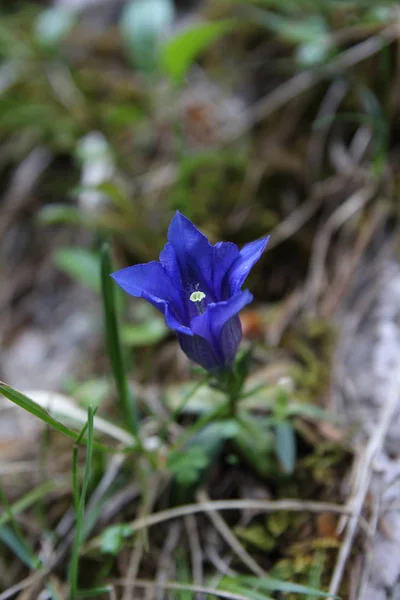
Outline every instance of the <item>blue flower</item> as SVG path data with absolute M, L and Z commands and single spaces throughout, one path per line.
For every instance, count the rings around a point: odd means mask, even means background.
M 160 255 L 160 260 L 128 267 L 111 275 L 123 290 L 133 296 L 144 298 L 163 313 L 168 327 L 176 331 L 182 349 L 191 360 L 199 364 L 207 370 L 214 373 L 231 366 L 242 336 L 241 326 L 238 314 L 241 309 L 253 300 L 252 294 L 247 290 L 242 291 L 241 288 L 251 269 L 261 256 L 269 238 L 254 241 L 244 246 L 240 251 L 235 244 L 228 242 L 219 242 L 213 246 L 201 232 L 184 216 L 177 211 L 170 225 L 168 232 L 168 241 Z

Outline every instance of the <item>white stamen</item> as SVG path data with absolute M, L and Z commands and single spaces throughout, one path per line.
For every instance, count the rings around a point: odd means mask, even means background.
M 200 302 L 206 297 L 205 293 L 204 293 L 200 291 L 194 291 L 190 296 L 190 301 L 195 302 Z

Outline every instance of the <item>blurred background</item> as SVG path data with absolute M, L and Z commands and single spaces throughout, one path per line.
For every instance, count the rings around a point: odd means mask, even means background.
M 99 250 L 104 240 L 111 244 L 115 268 L 156 259 L 164 244 L 168 225 L 176 209 L 191 219 L 212 241 L 229 240 L 239 245 L 270 233 L 270 244 L 247 282 L 257 301 L 242 314 L 244 345 L 255 344 L 252 380 L 271 383 L 289 380 L 298 400 L 332 412 L 346 426 L 312 421 L 297 422 L 300 450 L 308 457 L 289 486 L 273 483 L 273 495 L 341 500 L 352 494 L 351 484 L 343 491 L 342 480 L 352 464 L 351 456 L 364 446 L 378 418 L 400 355 L 397 322 L 400 311 L 400 268 L 398 262 L 400 143 L 400 9 L 397 2 L 366 0 L 64 0 L 54 1 L 1 1 L 0 12 L 0 379 L 23 392 L 63 394 L 81 407 L 98 403 L 99 413 L 118 422 L 110 368 L 104 345 Z M 130 377 L 146 415 L 177 408 L 181 386 L 192 377 L 188 362 L 158 313 L 143 302 L 118 296 L 123 346 L 129 359 Z M 27 481 L 10 479 L 9 461 L 37 460 L 42 433 L 7 405 L 1 405 L 0 446 L 6 488 L 14 501 L 26 492 Z M 261 537 L 242 524 L 241 541 L 254 551 L 270 549 L 283 574 L 308 581 L 316 550 L 310 546 L 300 552 L 314 557 L 302 564 L 279 543 L 279 525 Z M 399 591 L 400 553 L 381 546 L 378 554 L 390 563 L 387 578 L 377 566 L 375 578 L 364 577 L 363 596 L 351 596 L 347 584 L 343 597 L 382 600 Z M 396 410 L 382 444 L 388 487 L 392 485 L 400 447 L 400 410 Z M 328 584 L 339 542 L 331 523 L 316 523 L 317 539 L 326 539 L 326 568 L 317 584 Z M 238 497 L 229 468 L 218 472 L 222 496 Z M 240 493 L 270 497 L 271 488 L 243 479 Z M 285 524 L 286 546 L 297 543 L 302 524 Z M 0 578 L 4 590 L 20 579 L 18 567 Z M 400 544 L 400 520 L 393 511 L 390 526 Z M 46 474 L 63 472 L 62 457 Z M 29 469 L 33 487 L 44 476 Z
M 397 223 L 398 125 L 400 82 L 397 60 L 397 7 L 395 2 L 343 1 L 214 0 L 209 2 L 64 0 L 52 3 L 34 2 L 2 3 L 0 30 L 1 69 L 0 74 L 0 174 L 2 182 L 0 254 L 2 377 L 14 385 L 57 388 L 77 367 L 80 371 L 97 345 L 97 249 L 102 238 L 114 241 L 119 266 L 155 259 L 164 243 L 168 223 L 177 208 L 196 223 L 214 242 L 221 239 L 241 243 L 272 232 L 269 249 L 250 283 L 257 299 L 280 312 L 280 325 L 261 322 L 251 311 L 248 328 L 277 341 L 289 320 L 300 310 L 330 318 L 346 294 L 363 259 L 370 261 L 386 245 Z M 133 346 L 157 343 L 165 333 L 151 311 L 146 333 L 140 314 L 140 334 L 129 328 L 127 338 Z

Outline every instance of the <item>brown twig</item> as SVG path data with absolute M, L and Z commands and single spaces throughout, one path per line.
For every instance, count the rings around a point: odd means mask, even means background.
M 373 199 L 376 191 L 376 184 L 369 184 L 360 189 L 355 192 L 333 212 L 318 232 L 315 238 L 309 271 L 308 280 L 305 286 L 305 298 L 308 305 L 315 306 L 318 297 L 323 284 L 326 257 L 328 253 L 330 241 L 333 234 L 337 230 L 349 219 L 359 212 L 367 203 Z
M 273 501 L 249 499 L 236 499 L 232 500 L 220 500 L 181 506 L 154 513 L 148 516 L 139 518 L 127 524 L 133 534 L 143 529 L 148 528 L 173 519 L 180 518 L 192 514 L 229 510 L 256 510 L 269 513 L 278 511 L 299 512 L 311 512 L 315 513 L 326 512 L 330 512 L 337 514 L 352 515 L 353 511 L 350 507 L 328 502 L 305 501 L 290 499 L 285 499 Z M 83 553 L 98 547 L 100 542 L 96 537 L 83 548 Z
M 197 585 L 203 585 L 203 555 L 197 523 L 195 517 L 192 515 L 188 515 L 184 520 L 191 557 L 191 559 L 193 578 L 193 582 Z M 203 596 L 199 595 L 196 600 L 202 600 Z
M 379 52 L 383 47 L 399 37 L 400 30 L 397 23 L 384 29 L 376 35 L 369 38 L 343 52 L 322 69 L 311 71 L 305 71 L 296 75 L 278 87 L 264 98 L 255 103 L 250 109 L 246 119 L 238 119 L 236 125 L 225 126 L 220 135 L 222 139 L 231 141 L 239 137 L 252 126 L 269 116 L 302 93 L 310 89 L 320 81 L 337 73 L 346 70 Z
M 210 587 L 178 583 L 176 582 L 166 582 L 161 585 L 164 590 L 189 591 L 215 596 L 229 600 L 249 600 L 248 596 L 231 592 L 220 590 Z M 152 581 L 138 580 L 136 582 L 136 586 L 138 587 L 155 590 L 157 585 Z M 123 586 L 128 584 L 124 581 L 120 580 L 114 582 L 114 585 Z
M 352 515 L 348 523 L 344 540 L 340 550 L 338 558 L 329 588 L 329 594 L 336 595 L 340 586 L 356 532 L 359 520 L 372 477 L 373 462 L 377 455 L 381 450 L 386 436 L 399 402 L 400 396 L 400 378 L 398 372 L 399 367 L 394 369 L 394 375 L 389 395 L 387 400 L 382 410 L 379 421 L 370 439 L 360 462 L 357 477 L 357 483 L 358 487 L 353 496 L 348 503 L 348 508 L 352 511 Z
M 257 576 L 262 577 L 266 576 L 265 572 L 245 549 L 240 543 L 225 522 L 219 513 L 215 511 L 209 511 L 208 515 L 216 529 L 231 549 L 247 568 Z M 211 502 L 206 492 L 203 490 L 196 495 L 201 504 L 205 504 Z
M 137 540 L 130 557 L 127 573 L 127 580 L 129 583 L 123 593 L 122 600 L 134 600 L 134 595 L 135 583 L 145 547 L 146 540 L 144 535 Z M 143 503 L 140 510 L 141 516 L 145 518 L 148 512 L 151 510 L 159 492 L 159 485 L 160 483 L 159 478 L 153 476 L 152 481 L 149 481 L 149 487 L 150 493 Z
M 169 574 L 171 567 L 171 559 L 174 551 L 178 544 L 181 532 L 181 522 L 171 524 L 169 528 L 159 559 L 157 572 L 155 580 L 155 596 L 156 600 L 163 600 L 163 588 L 169 578 Z

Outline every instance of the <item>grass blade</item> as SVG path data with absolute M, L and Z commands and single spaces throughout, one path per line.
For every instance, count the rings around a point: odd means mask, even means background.
M 104 244 L 101 251 L 101 278 L 105 323 L 105 333 L 107 349 L 116 386 L 122 413 L 125 422 L 127 422 L 132 433 L 137 437 L 138 427 L 137 408 L 127 380 L 125 365 L 122 349 L 116 308 L 114 284 L 110 275 L 113 270 L 108 245 Z
M 8 399 L 25 410 L 60 432 L 75 440 L 77 439 L 77 433 L 52 417 L 49 413 L 38 404 L 20 392 L 19 392 L 10 386 L 0 381 L 0 393 L 4 395 Z
M 85 590 L 79 590 L 78 595 L 79 599 L 98 598 L 99 595 L 107 594 L 108 593 L 111 597 L 111 595 L 113 591 L 113 587 L 109 585 L 103 585 L 105 586 L 100 586 L 98 587 Z
M 7 545 L 17 558 L 28 567 L 35 570 L 41 567 L 40 561 L 36 558 L 24 539 L 10 528 L 6 526 L 2 526 L 0 529 L 0 540 L 6 545 Z
M 285 473 L 290 474 L 294 471 L 296 459 L 296 440 L 293 428 L 291 424 L 288 420 L 281 421 L 276 424 L 276 449 L 277 455 Z
M 44 497 L 52 491 L 61 489 L 67 484 L 63 481 L 56 480 L 46 482 L 31 491 L 10 506 L 10 511 L 3 512 L 0 516 L 0 527 L 6 524 L 12 520 L 12 518 L 16 516 L 37 503 L 40 499 Z
M 177 33 L 175 36 L 165 42 L 161 50 L 161 62 L 167 74 L 174 82 L 178 83 L 182 81 L 191 66 L 200 54 L 221 37 L 232 30 L 237 23 L 233 20 L 229 19 L 196 24 L 187 29 Z
M 222 591 L 226 591 L 241 597 L 247 598 L 249 600 L 272 600 L 274 599 L 264 593 L 265 592 L 255 590 L 250 586 L 243 584 L 239 576 L 235 578 L 231 577 L 225 577 L 220 584 L 219 589 Z
M 0 498 L 4 507 L 10 523 L 12 527 L 12 529 L 5 525 L 0 526 L 0 538 L 14 553 L 25 565 L 32 569 L 37 569 L 41 567 L 41 562 L 35 555 L 29 543 L 25 539 L 22 531 L 18 523 L 15 519 L 12 509 L 8 501 L 6 494 L 0 485 Z
M 307 595 L 322 598 L 338 598 L 338 597 L 323 591 L 299 584 L 283 581 L 268 577 L 259 578 L 251 576 L 240 576 L 239 578 L 240 582 L 251 586 L 256 590 L 260 590 L 270 592 L 280 591 L 280 592 L 285 593 Z
M 14 403 L 52 427 L 54 429 L 73 439 L 76 443 L 80 434 L 66 426 L 50 415 L 48 411 L 39 404 L 7 384 L 0 381 L 0 394 L 2 394 L 8 399 Z M 95 441 L 94 445 L 96 449 L 109 453 L 120 453 L 122 450 L 109 447 Z M 87 439 L 80 439 L 79 441 L 83 444 L 87 443 Z M 126 448 L 125 451 L 130 451 L 130 448 Z M 125 444 L 129 444 L 127 440 Z
M 91 471 L 91 467 L 93 451 L 94 423 L 94 412 L 92 407 L 88 407 L 87 437 L 87 445 L 85 467 L 82 488 L 79 495 L 79 500 L 77 504 L 76 519 L 76 529 L 72 551 L 69 576 L 70 588 L 70 600 L 77 600 L 77 591 L 79 564 L 79 553 L 82 537 L 83 523 L 86 497 Z M 78 491 L 74 489 L 74 499 L 78 497 Z M 77 478 L 73 477 L 74 488 L 77 484 Z M 82 431 L 82 436 L 85 431 Z

